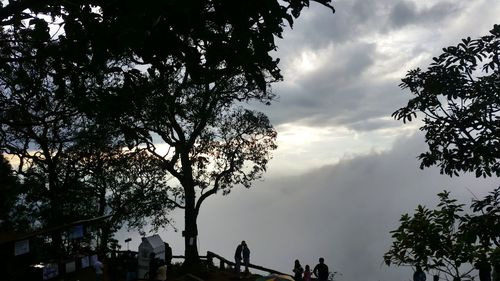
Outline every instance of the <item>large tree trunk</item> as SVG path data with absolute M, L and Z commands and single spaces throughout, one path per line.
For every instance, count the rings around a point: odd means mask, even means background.
M 197 225 L 197 212 L 195 208 L 195 196 L 194 187 L 185 188 L 186 194 L 185 215 L 185 229 L 183 233 L 185 241 L 185 260 L 184 265 L 194 265 L 200 263 L 200 260 L 197 247 L 197 238 L 198 234 Z

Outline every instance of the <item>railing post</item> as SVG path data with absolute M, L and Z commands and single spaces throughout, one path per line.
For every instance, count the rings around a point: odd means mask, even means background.
M 220 261 L 220 269 L 223 270 L 225 269 L 225 264 L 223 260 L 221 258 Z
M 209 251 L 207 251 L 207 261 L 209 265 L 213 266 L 213 253 Z

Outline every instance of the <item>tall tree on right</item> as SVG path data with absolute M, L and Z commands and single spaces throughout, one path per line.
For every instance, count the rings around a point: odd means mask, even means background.
M 464 172 L 474 172 L 477 177 L 500 177 L 500 25 L 495 25 L 488 35 L 475 39 L 465 38 L 458 45 L 445 48 L 440 56 L 433 58 L 434 61 L 425 72 L 419 68 L 409 71 L 400 85 L 403 89 L 408 89 L 414 96 L 406 105 L 393 113 L 393 117 L 404 122 L 410 122 L 422 113 L 424 125 L 420 128 L 424 133 L 429 150 L 419 155 L 422 168 L 438 165 L 442 174 L 457 176 Z M 459 247 L 454 249 L 452 262 L 456 264 L 482 262 L 485 258 L 491 261 L 496 270 L 500 270 L 499 239 L 500 221 L 497 216 L 500 212 L 500 186 L 482 200 L 475 200 L 471 206 L 476 214 L 464 216 L 461 220 L 459 232 Z M 402 220 L 401 228 L 392 232 L 395 243 L 385 257 L 387 263 L 407 264 L 416 265 L 415 261 L 407 258 L 406 253 L 413 248 L 413 244 L 403 243 L 405 237 L 404 233 L 406 220 Z M 439 261 L 440 251 L 422 254 L 425 259 L 429 258 L 433 261 Z M 420 248 L 432 245 L 423 239 L 416 239 L 411 242 Z M 438 263 L 427 268 L 435 268 L 443 263 Z M 449 234 L 445 234 L 446 238 L 454 238 Z M 439 248 L 446 244 L 439 243 Z
M 393 117 L 406 123 L 417 117 L 417 113 L 422 114 L 424 124 L 420 129 L 424 131 L 429 150 L 420 154 L 421 168 L 436 165 L 440 167 L 441 173 L 458 176 L 460 172 L 475 172 L 477 177 L 500 176 L 500 25 L 495 25 L 488 35 L 475 39 L 467 38 L 457 45 L 445 48 L 440 56 L 433 58 L 433 62 L 427 71 L 423 71 L 419 68 L 409 71 L 400 85 L 403 89 L 409 89 L 414 96 L 405 107 L 401 108 L 393 113 Z

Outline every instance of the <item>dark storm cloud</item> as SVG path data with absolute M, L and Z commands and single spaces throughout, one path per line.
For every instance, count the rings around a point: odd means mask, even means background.
M 284 34 L 286 39 L 280 42 L 278 55 L 281 59 L 286 81 L 276 86 L 274 91 L 282 97 L 268 112 L 275 125 L 299 121 L 303 124 L 311 126 L 346 126 L 356 130 L 373 129 L 365 119 L 372 120 L 388 117 L 393 111 L 402 106 L 404 101 L 402 93 L 398 86 L 400 79 L 383 77 L 384 72 L 376 72 L 366 75 L 367 71 L 377 65 L 384 65 L 385 61 L 395 60 L 393 64 L 388 64 L 384 71 L 392 68 L 395 72 L 409 59 L 417 57 L 422 53 L 439 52 L 440 48 L 430 51 L 422 46 L 418 39 L 410 36 L 416 45 L 408 49 L 401 48 L 399 53 L 384 53 L 376 38 L 385 38 L 394 32 L 411 24 L 425 29 L 438 27 L 462 10 L 458 3 L 446 1 L 426 6 L 418 5 L 414 2 L 390 0 L 386 1 L 358 0 L 356 1 L 335 1 L 336 13 L 332 15 L 319 5 L 314 5 L 296 23 L 294 29 Z M 293 70 L 296 62 L 304 51 L 317 52 L 316 70 L 302 73 Z
M 360 83 L 340 84 L 330 86 L 323 86 L 318 82 L 316 88 L 312 82 L 310 86 L 293 89 L 283 89 L 283 97 L 268 109 L 268 113 L 274 125 L 291 122 L 295 122 L 310 126 L 345 126 L 352 129 L 361 131 L 377 129 L 384 124 L 392 127 L 399 123 L 392 121 L 375 121 L 381 118 L 387 119 L 393 112 L 404 104 L 410 96 L 401 91 L 396 81 L 358 81 Z M 333 76 L 331 80 L 336 80 Z M 329 85 L 329 82 L 323 83 Z
M 359 115 L 359 111 L 363 110 L 361 105 L 368 94 L 374 95 L 377 90 L 373 86 L 368 93 L 366 87 L 373 82 L 360 80 L 364 71 L 374 63 L 375 49 L 375 44 L 356 44 L 334 51 L 336 54 L 326 54 L 318 59 L 323 65 L 313 71 L 300 75 L 292 84 L 282 83 L 276 87 L 276 92 L 281 93 L 280 101 L 274 104 L 269 114 L 273 122 L 277 125 L 282 123 L 299 121 L 308 125 L 320 126 L 327 125 L 340 125 L 333 123 L 353 114 Z M 348 122 L 354 122 L 360 120 L 351 120 Z
M 409 24 L 420 24 L 427 25 L 440 22 L 447 19 L 447 18 L 456 14 L 460 11 L 459 6 L 457 2 L 441 2 L 429 7 L 419 9 L 415 3 L 411 1 L 400 1 L 393 6 L 389 14 L 389 23 L 391 23 L 393 27 L 402 27 Z
M 436 203 L 436 194 L 444 189 L 451 190 L 453 196 L 463 203 L 469 203 L 472 197 L 467 188 L 473 191 L 477 196 L 481 196 L 498 184 L 498 180 L 479 180 L 470 175 L 451 179 L 438 173 L 435 169 L 420 171 L 415 156 L 424 149 L 425 144 L 421 135 L 398 140 L 392 150 L 384 153 L 367 155 L 343 160 L 338 165 L 328 166 L 300 175 L 280 179 L 270 178 L 263 182 L 258 182 L 249 190 L 237 189 L 226 198 L 218 197 L 207 203 L 200 215 L 200 245 L 203 250 L 217 249 L 224 257 L 232 257 L 236 244 L 241 240 L 247 240 L 252 251 L 252 262 L 289 273 L 296 258 L 304 264 L 314 265 L 319 257 L 323 256 L 330 268 L 343 274 L 338 280 L 408 280 L 412 276 L 407 268 L 388 268 L 382 264 L 382 256 L 391 243 L 390 231 L 396 228 L 401 214 L 413 211 L 419 203 L 434 208 Z
M 356 1 L 335 1 L 336 12 L 332 15 L 320 5 L 311 5 L 310 11 L 306 11 L 297 21 L 292 31 L 285 34 L 285 38 L 294 44 L 279 44 L 281 50 L 293 50 L 297 45 L 305 47 L 321 48 L 331 43 L 340 45 L 348 41 L 355 41 L 368 33 L 377 32 L 378 27 L 382 25 L 387 17 L 387 13 L 385 8 L 386 4 L 382 1 L 368 0 L 358 0 Z
M 310 11 L 306 11 L 302 17 L 298 19 L 292 31 L 285 34 L 285 38 L 294 44 L 280 44 L 280 49 L 289 50 L 302 46 L 306 47 L 321 48 L 331 43 L 340 45 L 348 41 L 355 42 L 367 35 L 384 35 L 396 29 L 403 28 L 408 24 L 412 23 L 424 26 L 433 25 L 438 25 L 461 12 L 464 7 L 459 1 L 443 1 L 427 7 L 418 8 L 415 1 L 388 0 L 384 1 L 376 0 L 358 0 L 352 1 L 345 0 L 334 2 L 336 13 L 332 15 L 319 4 L 310 6 Z

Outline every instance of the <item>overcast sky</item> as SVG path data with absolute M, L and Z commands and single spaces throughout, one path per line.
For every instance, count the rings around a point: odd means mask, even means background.
M 264 109 L 277 129 L 279 147 L 275 152 L 264 180 L 257 182 L 248 191 L 238 187 L 227 197 L 216 195 L 205 202 L 199 217 L 199 247 L 202 254 L 209 250 L 231 259 L 238 242 L 246 240 L 251 250 L 251 262 L 290 273 L 295 259 L 312 266 L 316 265 L 318 257 L 323 257 L 330 268 L 342 273 L 337 280 L 411 280 L 411 270 L 384 266 L 382 256 L 391 243 L 389 231 L 395 229 L 402 213 L 410 212 L 419 204 L 435 207 L 437 192 L 447 189 L 464 203 L 469 203 L 473 195 L 481 196 L 500 184 L 498 179 L 481 180 L 469 175 L 451 179 L 438 173 L 436 169 L 420 170 L 416 156 L 425 150 L 424 138 L 418 132 L 418 124 L 404 125 L 390 117 L 391 113 L 406 103 L 411 96 L 397 87 L 407 70 L 418 67 L 426 69 L 433 56 L 439 55 L 442 48 L 458 43 L 461 38 L 486 35 L 500 17 L 500 0 L 430 0 L 408 1 L 384 0 L 340 0 L 334 2 L 335 14 L 319 5 L 312 5 L 278 43 L 284 81 L 272 87 L 280 97 L 279 101 Z M 183 254 L 183 244 L 180 232 L 184 227 L 180 215 L 177 234 L 170 229 L 159 233 L 165 240 L 171 242 L 175 254 Z M 138 247 L 139 238 L 134 236 L 130 248 Z M 121 233 L 120 239 L 130 234 Z

